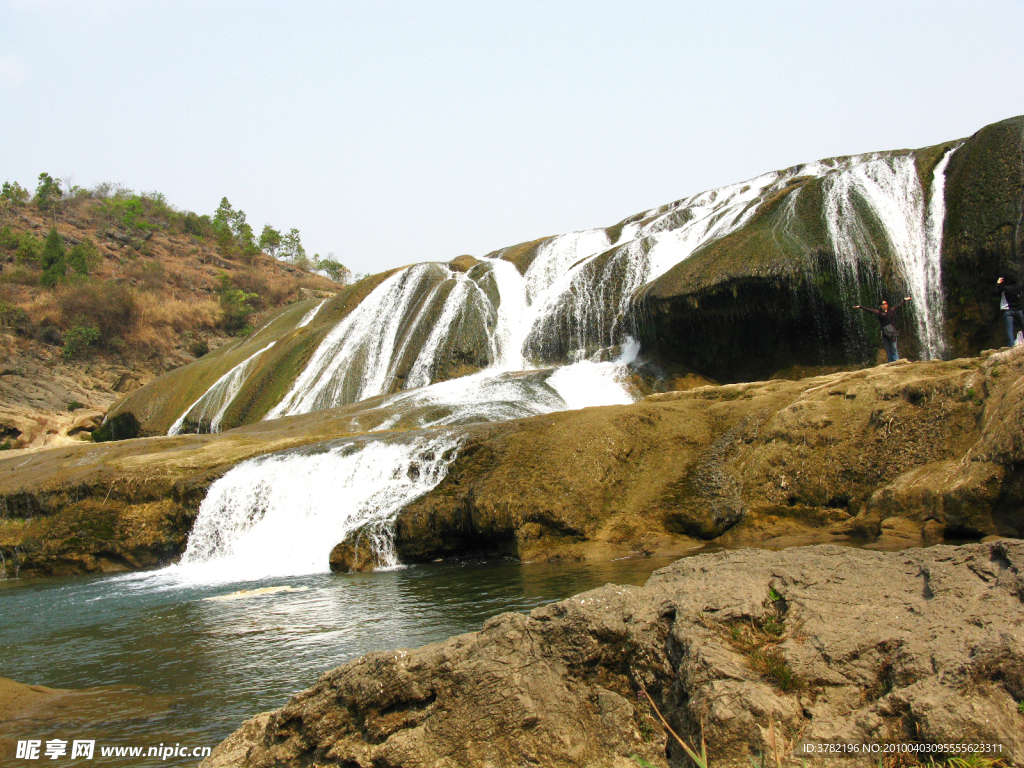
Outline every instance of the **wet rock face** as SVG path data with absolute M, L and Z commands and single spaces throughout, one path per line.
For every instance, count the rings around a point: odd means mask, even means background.
M 1024 131 L 1024 117 L 1016 117 L 987 126 L 974 135 L 952 156 L 947 171 L 946 199 L 947 213 L 942 255 L 943 284 L 952 351 L 958 355 L 972 354 L 979 349 L 1002 347 L 1006 342 L 995 284 L 1007 269 L 1020 273 L 1024 266 Z
M 470 435 L 442 483 L 402 511 L 396 525 L 396 548 L 405 563 L 472 551 L 488 551 L 516 555 L 524 560 L 623 556 L 631 552 L 672 552 L 707 540 L 733 545 L 812 536 L 823 542 L 853 536 L 896 548 L 941 539 L 1024 535 L 1024 447 L 1019 430 L 1024 421 L 1024 348 L 992 354 L 981 360 L 889 365 L 795 381 L 783 380 L 697 389 L 653 395 L 634 405 L 566 412 L 484 427 Z
M 202 766 L 299 766 L 313 763 L 356 767 L 386 766 L 629 766 L 634 754 L 658 766 L 687 764 L 639 694 L 648 691 L 679 735 L 698 743 L 702 728 L 712 765 L 747 765 L 758 753 L 772 755 L 771 729 L 783 757 L 801 741 L 1001 743 L 1010 762 L 1024 759 L 1024 744 L 1017 704 L 1024 695 L 1024 543 L 1007 542 L 882 553 L 826 545 L 782 551 L 745 550 L 686 558 L 654 574 L 645 588 L 608 586 L 523 614 L 503 614 L 488 621 L 481 631 L 411 651 L 376 652 L 331 671 L 280 710 L 256 716 L 223 742 Z
M 377 565 L 375 554 L 370 542 L 361 540 L 357 535 L 336 544 L 329 554 L 329 565 L 332 572 L 337 573 L 355 572 L 373 570 Z

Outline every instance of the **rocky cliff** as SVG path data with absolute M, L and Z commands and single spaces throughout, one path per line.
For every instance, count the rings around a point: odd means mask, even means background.
M 544 765 L 556 768 L 635 766 L 637 756 L 657 766 L 690 764 L 654 715 L 645 697 L 650 696 L 679 735 L 697 745 L 703 736 L 712 766 L 748 766 L 788 757 L 799 744 L 844 743 L 910 747 L 940 744 L 1000 745 L 1001 752 L 985 754 L 1019 764 L 1024 758 L 1020 703 L 1024 698 L 1024 574 L 1024 543 L 1004 542 L 881 553 L 824 545 L 776 552 L 745 550 L 685 558 L 654 574 L 644 588 L 610 585 L 530 612 L 495 616 L 480 631 L 417 649 L 372 653 L 329 672 L 279 710 L 255 716 L 219 745 L 203 768 L 329 765 L 350 768 Z M 877 765 L 885 754 L 835 760 L 835 765 Z

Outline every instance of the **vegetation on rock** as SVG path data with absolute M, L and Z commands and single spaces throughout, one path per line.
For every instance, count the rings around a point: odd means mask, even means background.
M 85 404 L 103 409 L 126 392 L 221 345 L 278 309 L 305 298 L 307 292 L 333 293 L 351 273 L 336 261 L 292 264 L 273 258 L 274 253 L 285 256 L 271 235 L 263 252 L 242 212 L 225 201 L 214 217 L 175 209 L 160 192 L 138 193 L 107 183 L 88 190 L 42 173 L 34 196 L 16 182 L 5 181 L 0 192 L 0 343 L 9 359 L 9 380 L 35 370 L 60 385 L 50 406 L 24 400 L 25 386 L 12 386 L 0 405 L 0 425 L 15 448 L 57 440 L 71 424 L 59 417 L 70 387 Z M 84 371 L 96 363 L 121 372 L 106 382 Z M 301 248 L 297 230 L 291 231 L 291 243 Z

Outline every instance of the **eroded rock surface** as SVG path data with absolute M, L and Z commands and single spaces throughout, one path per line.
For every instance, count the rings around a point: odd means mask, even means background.
M 1024 542 L 1001 542 L 886 553 L 824 545 L 780 551 L 743 550 L 685 558 L 654 574 L 644 588 L 609 585 L 529 613 L 494 616 L 480 631 L 414 650 L 372 653 L 329 672 L 280 710 L 255 716 L 218 747 L 203 768 L 319 765 L 352 768 L 439 768 L 475 766 L 633 766 L 635 754 L 659 766 L 686 764 L 638 694 L 647 690 L 680 735 L 699 742 L 702 726 L 712 765 L 749 765 L 750 756 L 772 753 L 771 730 L 782 753 L 799 743 L 843 740 L 878 743 L 1002 743 L 1009 761 L 1024 760 L 1024 718 L 1017 709 L 1024 696 Z
M 697 541 L 791 543 L 794 537 L 860 537 L 897 548 L 944 537 L 1024 536 L 1024 347 L 962 360 L 895 364 L 795 381 L 781 380 L 695 389 L 651 396 L 636 404 L 553 414 L 485 427 L 469 435 L 446 478 L 430 492 L 405 508 L 397 522 L 397 548 L 403 561 L 427 560 L 464 551 L 490 550 L 532 559 L 620 556 L 626 551 L 669 552 Z

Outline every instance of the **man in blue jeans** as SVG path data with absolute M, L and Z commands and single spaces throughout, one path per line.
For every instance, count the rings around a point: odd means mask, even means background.
M 901 303 L 891 308 L 886 300 L 882 300 L 879 310 L 858 305 L 853 307 L 873 314 L 877 317 L 880 323 L 883 344 L 886 350 L 887 362 L 894 362 L 900 360 L 897 348 L 897 334 L 895 326 L 895 313 L 905 304 L 910 301 L 911 297 L 907 295 Z
M 1004 320 L 1007 334 L 1008 344 L 1011 348 L 1015 345 L 1014 321 L 1024 331 L 1024 315 L 1022 311 L 1021 286 L 1014 274 L 1009 273 L 1004 277 L 999 277 L 997 281 L 997 290 L 1001 289 L 1000 307 Z

